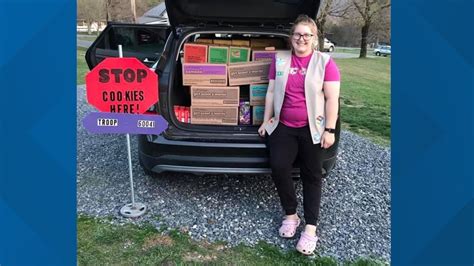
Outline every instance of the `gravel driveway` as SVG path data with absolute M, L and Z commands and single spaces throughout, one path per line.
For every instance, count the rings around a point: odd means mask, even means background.
M 218 240 L 227 241 L 231 246 L 241 243 L 252 245 L 261 240 L 280 246 L 284 250 L 294 249 L 297 240 L 284 240 L 278 237 L 277 231 L 283 214 L 280 209 L 278 197 L 270 176 L 241 175 L 237 176 L 213 175 L 199 177 L 187 174 L 175 173 L 166 174 L 154 179 L 144 174 L 138 163 L 136 138 L 132 136 L 132 159 L 135 182 L 136 201 L 145 203 L 149 209 L 144 217 L 134 220 L 121 217 L 118 212 L 123 205 L 130 202 L 126 139 L 125 135 L 92 135 L 86 132 L 81 123 L 83 116 L 93 109 L 86 103 L 84 86 L 77 86 L 77 207 L 78 213 L 98 217 L 113 217 L 113 222 L 118 224 L 150 222 L 160 227 L 164 225 L 188 231 L 192 239 L 214 241 Z M 390 150 L 374 144 L 367 140 L 349 132 L 342 132 L 340 150 L 336 167 L 324 182 L 320 220 L 318 228 L 320 240 L 317 250 L 321 256 L 331 256 L 339 260 L 344 260 L 362 257 L 375 257 L 390 263 L 390 214 L 391 210 L 390 185 Z M 298 197 L 301 202 L 301 183 L 297 182 Z

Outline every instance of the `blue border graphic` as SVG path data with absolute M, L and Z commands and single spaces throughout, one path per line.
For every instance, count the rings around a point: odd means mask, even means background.
M 473 144 L 473 113 L 472 109 L 473 93 L 473 54 L 470 46 L 472 35 L 474 2 L 465 0 L 443 1 L 414 0 L 416 1 L 393 1 L 392 6 L 392 50 L 392 137 L 392 261 L 394 265 L 409 265 L 416 264 L 435 265 L 474 265 L 474 221 Z
M 0 24 L 2 28 L 0 35 L 0 88 L 1 94 L 0 119 L 0 265 L 76 265 L 76 259 L 76 73 L 75 29 L 76 1 L 50 0 L 48 1 L 0 1 Z

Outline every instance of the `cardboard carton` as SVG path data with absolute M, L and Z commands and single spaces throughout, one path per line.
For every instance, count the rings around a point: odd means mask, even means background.
M 185 123 L 190 123 L 190 119 L 189 114 L 190 114 L 189 107 L 181 106 L 174 106 L 174 109 L 175 115 L 178 121 Z
M 191 86 L 191 102 L 192 106 L 232 106 L 237 107 L 239 104 L 239 87 L 218 87 L 196 86 Z
M 237 125 L 238 121 L 238 107 L 203 107 L 191 106 L 191 124 L 214 125 Z
M 250 40 L 250 44 L 251 48 L 261 48 L 270 47 L 272 46 L 278 49 L 282 49 L 285 48 L 285 44 L 283 40 L 282 39 L 272 38 L 251 38 Z
M 248 40 L 242 40 L 236 39 L 232 39 L 231 41 L 231 45 L 234 46 L 242 46 L 249 47 L 250 45 L 250 41 Z
M 270 64 L 272 62 L 266 61 L 259 62 L 251 62 L 235 64 L 228 65 L 229 83 L 230 86 L 251 84 L 256 83 L 256 84 L 261 83 L 268 83 L 268 75 Z
M 184 123 L 185 121 L 185 114 L 186 108 L 184 106 L 180 106 L 179 109 L 179 121 Z
M 177 120 L 180 121 L 181 121 L 180 112 L 180 110 L 181 106 L 179 106 L 175 105 L 174 108 L 174 112 Z
M 196 40 L 195 39 L 195 43 L 208 44 L 213 44 L 213 40 L 212 39 L 200 38 Z
M 253 106 L 261 105 L 265 105 L 265 101 L 266 93 L 268 88 L 268 84 L 251 84 L 250 87 L 250 105 Z
M 232 45 L 232 41 L 229 39 L 213 39 L 213 44 L 225 46 L 230 46 Z
M 276 52 L 276 51 L 257 50 L 252 50 L 252 61 L 271 61 L 275 58 Z
M 208 62 L 210 63 L 223 64 L 227 64 L 229 59 L 229 47 L 223 46 L 221 46 L 209 45 L 208 58 Z
M 196 85 L 201 86 L 227 86 L 227 65 L 223 64 L 204 64 L 184 63 L 182 68 L 183 78 L 183 85 L 188 86 Z
M 203 44 L 188 43 L 184 44 L 184 63 L 207 63 L 207 57 L 208 49 L 207 45 Z
M 191 120 L 190 115 L 190 107 L 185 107 L 185 123 L 190 123 Z
M 229 63 L 238 63 L 249 62 L 250 56 L 250 52 L 251 52 L 250 48 L 246 47 L 241 47 L 231 46 L 229 49 Z
M 264 115 L 265 106 L 252 106 L 252 125 L 260 125 L 263 123 L 263 119 Z

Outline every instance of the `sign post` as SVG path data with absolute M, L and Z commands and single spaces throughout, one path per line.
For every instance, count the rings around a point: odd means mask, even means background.
M 83 122 L 86 129 L 93 133 L 126 133 L 131 196 L 131 203 L 127 204 L 121 208 L 120 213 L 126 217 L 138 217 L 142 215 L 146 212 L 146 205 L 135 201 L 131 155 L 130 133 L 145 134 L 160 134 L 167 126 L 166 120 L 158 115 L 143 115 L 151 105 L 155 104 L 158 100 L 158 78 L 156 74 L 143 64 L 137 58 L 123 58 L 122 47 L 123 46 L 119 45 L 119 58 L 108 58 L 101 62 L 87 74 L 86 79 L 87 101 L 101 112 L 97 113 L 92 113 L 85 117 Z

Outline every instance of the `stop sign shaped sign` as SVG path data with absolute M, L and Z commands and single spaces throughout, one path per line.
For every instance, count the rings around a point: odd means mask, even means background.
M 148 108 L 158 101 L 158 76 L 146 66 L 136 58 L 106 58 L 89 72 L 86 76 L 86 89 L 88 102 L 102 112 L 142 114 L 146 112 Z

